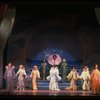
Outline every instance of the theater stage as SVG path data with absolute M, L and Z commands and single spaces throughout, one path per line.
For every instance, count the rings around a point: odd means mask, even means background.
M 22 91 L 18 90 L 14 90 L 13 93 L 8 93 L 6 90 L 2 89 L 4 90 L 0 90 L 0 95 L 28 95 L 41 96 L 93 96 L 93 95 L 91 91 L 72 91 L 62 90 L 54 92 L 55 91 L 45 90 L 26 90 Z

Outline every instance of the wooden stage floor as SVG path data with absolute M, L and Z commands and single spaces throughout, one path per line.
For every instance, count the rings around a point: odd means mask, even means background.
M 72 91 L 62 90 L 54 92 L 55 91 L 45 90 L 26 90 L 22 91 L 18 90 L 14 90 L 12 93 L 8 93 L 6 90 L 2 89 L 0 91 L 0 95 L 29 95 L 42 96 L 42 95 L 47 96 L 93 96 L 92 92 L 90 91 Z

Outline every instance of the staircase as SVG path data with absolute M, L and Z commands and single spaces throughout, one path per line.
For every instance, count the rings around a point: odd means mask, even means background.
M 39 80 L 38 83 L 38 89 L 41 90 L 48 90 L 49 88 L 49 81 L 47 80 Z M 59 81 L 58 84 L 59 88 L 61 89 L 59 90 L 63 90 L 68 86 L 69 86 L 70 83 L 69 83 L 65 81 Z
M 47 80 L 38 80 L 37 84 L 38 88 L 38 90 L 49 90 L 49 81 Z M 70 86 L 70 82 L 66 81 L 62 81 L 62 80 L 58 82 L 59 89 L 61 90 L 65 90 L 65 88 Z M 27 80 L 28 81 L 24 84 L 27 85 L 25 87 L 29 89 L 32 89 L 32 80 L 31 79 Z M 81 85 L 80 82 L 77 82 L 77 85 L 78 89 L 81 89 Z

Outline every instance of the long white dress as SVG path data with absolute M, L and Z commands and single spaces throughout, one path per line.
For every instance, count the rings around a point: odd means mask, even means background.
M 83 79 L 83 83 L 82 88 L 84 90 L 90 90 L 90 76 L 89 71 L 83 71 L 80 77 L 81 78 Z
M 54 90 L 60 91 L 59 87 L 58 86 L 58 81 L 62 80 L 61 79 L 61 77 L 59 75 L 59 71 L 57 67 L 52 67 L 50 70 L 50 74 L 47 78 L 47 81 L 48 79 L 50 81 L 49 85 L 49 89 L 53 91 Z

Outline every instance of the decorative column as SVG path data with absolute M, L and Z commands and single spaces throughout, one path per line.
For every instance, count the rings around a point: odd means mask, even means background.
M 1 19 L 3 20 L 0 20 L 0 77 L 4 76 L 3 75 L 3 66 L 4 68 L 3 63 L 3 52 L 5 48 L 7 41 L 9 37 L 10 36 L 14 21 L 15 17 L 16 10 L 14 10 L 16 9 L 12 7 L 12 8 L 7 9 L 6 15 L 5 13 L 3 14 L 5 14 L 3 19 L 2 17 Z M 0 88 L 2 88 L 3 84 L 2 85 L 3 81 L 0 81 Z

